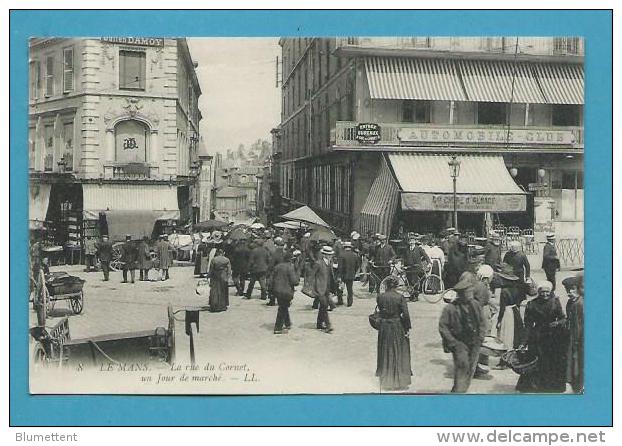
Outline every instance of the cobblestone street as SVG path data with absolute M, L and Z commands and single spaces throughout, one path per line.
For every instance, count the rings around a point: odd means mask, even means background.
M 221 378 L 228 382 L 224 386 L 222 380 L 188 384 L 189 388 L 164 384 L 156 386 L 141 384 L 136 380 L 119 379 L 112 388 L 117 392 L 172 393 L 183 391 L 199 393 L 375 393 L 380 391 L 375 373 L 377 332 L 368 325 L 367 316 L 374 310 L 375 300 L 355 281 L 355 300 L 352 308 L 338 307 L 329 314 L 335 330 L 329 335 L 315 329 L 317 311 L 311 309 L 311 299 L 297 291 L 290 310 L 293 326 L 288 334 L 276 335 L 272 334 L 277 308 L 266 306 L 256 289 L 250 302 L 231 294 L 229 311 L 221 313 L 200 312 L 200 330 L 196 341 L 197 363 L 201 368 L 211 363 L 216 374 L 226 368 Z M 103 282 L 101 273 L 86 273 L 78 266 L 53 267 L 85 278 L 85 309 L 82 315 L 72 315 L 64 302 L 57 303 L 48 322 L 49 327 L 68 314 L 72 339 L 84 338 L 107 334 L 167 327 L 167 306 L 170 302 L 175 309 L 207 304 L 207 296 L 198 296 L 195 292 L 196 280 L 190 267 L 171 268 L 171 280 L 161 282 L 121 283 L 121 272 L 112 273 L 110 282 Z M 447 393 L 452 387 L 452 356 L 443 352 L 436 324 L 444 303 L 431 304 L 422 300 L 408 305 L 414 326 L 411 336 L 413 383 L 408 391 L 419 393 Z M 488 379 L 473 381 L 470 391 L 476 393 L 512 393 L 518 376 L 509 370 L 491 370 Z M 46 392 L 63 391 L 93 391 L 93 380 L 81 380 L 77 378 L 72 380 L 63 379 L 55 381 L 55 385 L 46 384 Z M 176 324 L 177 363 L 185 369 L 189 362 L 189 337 L 185 334 L 183 321 Z M 35 312 L 30 310 L 31 326 L 36 324 Z M 536 280 L 544 278 L 540 270 L 532 274 Z M 38 380 L 33 379 L 31 390 L 36 391 Z M 245 373 L 229 373 L 236 366 Z M 161 372 L 171 368 L 161 363 Z M 562 272 L 558 281 L 569 274 Z M 100 387 L 110 392 L 110 386 Z

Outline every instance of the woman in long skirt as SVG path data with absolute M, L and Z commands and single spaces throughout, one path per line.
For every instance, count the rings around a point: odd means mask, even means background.
M 538 296 L 527 304 L 525 315 L 525 333 L 523 339 L 529 352 L 538 357 L 538 368 L 531 374 L 521 375 L 516 387 L 519 392 L 536 392 L 561 393 L 565 391 L 566 383 L 566 360 L 567 338 L 565 330 L 566 319 L 560 301 L 552 292 L 553 285 L 549 281 L 544 281 L 538 285 Z
M 209 312 L 217 312 L 226 311 L 229 304 L 229 296 L 228 281 L 231 274 L 231 268 L 230 261 L 223 254 L 223 249 L 217 248 L 215 256 L 211 262 L 209 274 L 210 278 Z
M 525 294 L 518 277 L 514 275 L 509 265 L 503 264 L 500 272 L 497 273 L 498 278 L 496 282 L 500 282 L 501 289 L 499 307 L 499 311 L 497 321 L 497 335 L 503 342 L 508 349 L 513 349 L 520 346 L 523 328 L 523 321 L 521 311 L 521 305 L 525 298 Z
M 409 334 L 411 323 L 406 299 L 394 289 L 399 285 L 397 279 L 391 276 L 387 284 L 387 291 L 378 296 L 377 301 L 380 317 L 380 323 L 378 332 L 377 355 L 377 367 L 376 374 L 379 378 L 381 389 L 386 390 L 406 390 L 411 383 L 412 370 L 411 365 Z

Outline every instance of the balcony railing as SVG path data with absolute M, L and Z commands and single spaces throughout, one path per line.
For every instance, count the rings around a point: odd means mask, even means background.
M 379 134 L 374 142 L 360 138 L 360 130 L 359 123 L 348 121 L 338 121 L 335 128 L 331 132 L 331 142 L 335 147 L 378 146 L 438 146 L 457 145 L 487 147 L 496 147 L 508 145 L 507 136 L 508 127 L 484 125 L 477 126 L 398 123 L 378 123 L 379 129 Z M 583 127 L 553 127 L 511 126 L 509 146 L 536 146 L 567 147 L 575 149 L 582 149 L 584 145 L 584 132 Z
M 104 177 L 107 179 L 126 179 L 130 180 L 143 179 L 152 179 L 157 173 L 157 168 L 146 163 L 129 163 L 125 164 L 116 164 L 104 166 Z
M 343 37 L 337 39 L 336 48 L 355 48 L 381 50 L 404 50 L 427 49 L 435 51 L 462 52 L 486 52 L 514 54 L 516 41 L 516 37 Z M 556 38 L 548 37 L 519 37 L 518 44 L 518 50 L 520 54 L 547 56 L 559 55 L 578 56 L 584 56 L 583 40 L 579 38 L 565 37 Z

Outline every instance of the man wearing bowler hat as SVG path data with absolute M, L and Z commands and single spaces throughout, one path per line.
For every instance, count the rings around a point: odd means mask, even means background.
M 131 283 L 135 283 L 135 270 L 137 266 L 138 256 L 138 250 L 136 244 L 132 242 L 132 237 L 128 234 L 125 242 L 122 246 L 121 255 L 121 262 L 123 262 L 123 268 L 122 272 L 123 276 L 123 280 L 122 283 L 127 283 L 127 276 L 128 270 L 130 273 Z
M 113 246 L 109 239 L 108 235 L 103 235 L 101 241 L 97 243 L 96 247 L 98 256 L 100 260 L 103 273 L 104 277 L 104 281 L 109 281 L 110 261 L 112 260 L 112 256 Z
M 439 330 L 443 343 L 444 351 L 453 355 L 454 369 L 454 382 L 451 392 L 456 393 L 466 393 L 468 389 L 476 367 L 482 342 L 486 335 L 486 325 L 480 304 L 473 297 L 474 280 L 471 275 L 463 277 L 454 286 L 457 296 L 452 302 L 444 307 L 439 322 Z
M 553 286 L 552 292 L 556 290 L 556 272 L 560 270 L 560 262 L 557 253 L 555 245 L 555 233 L 550 233 L 546 235 L 547 241 L 544 247 L 543 251 L 543 255 L 542 268 L 545 273 L 547 281 L 551 282 Z
M 377 238 L 379 242 L 379 246 L 376 250 L 373 259 L 373 269 L 379 280 L 381 281 L 390 274 L 391 269 L 390 264 L 396 257 L 396 254 L 392 246 L 388 244 L 386 235 L 378 233 Z M 371 292 L 380 285 L 378 283 L 372 284 L 370 280 L 369 291 Z

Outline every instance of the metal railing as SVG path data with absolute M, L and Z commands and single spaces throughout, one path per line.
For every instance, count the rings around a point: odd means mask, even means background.
M 584 267 L 584 239 L 569 238 L 567 239 L 560 239 L 556 241 L 556 248 L 561 267 Z

